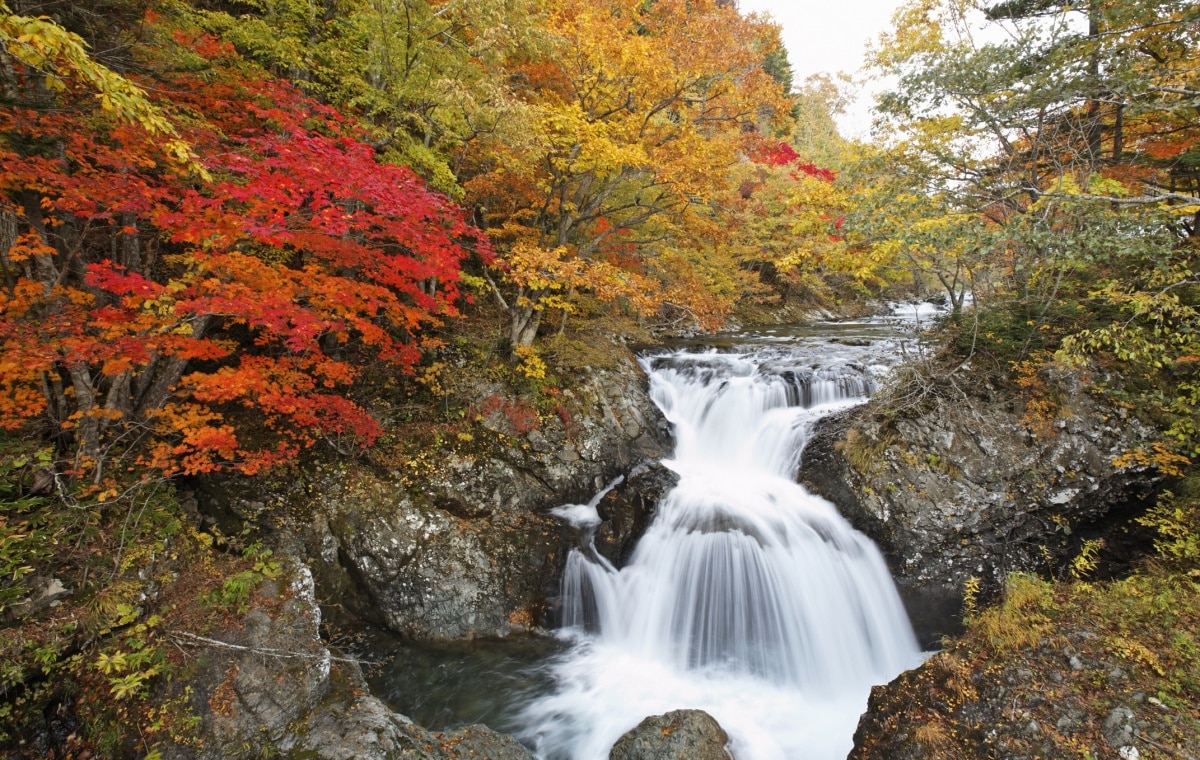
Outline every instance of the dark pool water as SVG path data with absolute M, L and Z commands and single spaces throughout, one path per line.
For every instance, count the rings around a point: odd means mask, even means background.
M 377 664 L 369 669 L 368 678 L 373 693 L 394 709 L 429 729 L 443 730 L 473 723 L 483 723 L 500 732 L 514 732 L 518 727 L 514 718 L 528 700 L 552 691 L 553 683 L 545 665 L 567 648 L 566 643 L 550 636 L 516 636 L 500 641 L 472 641 L 437 646 L 408 644 L 380 635 L 373 636 L 370 656 Z

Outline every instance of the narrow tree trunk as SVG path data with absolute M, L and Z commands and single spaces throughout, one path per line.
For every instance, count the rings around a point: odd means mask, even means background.
M 1089 162 L 1094 166 L 1100 162 L 1102 147 L 1102 106 L 1099 99 L 1100 61 L 1098 52 L 1092 50 L 1089 60 L 1089 98 L 1086 108 L 1087 123 L 1085 127 L 1089 152 Z M 1093 0 L 1088 11 L 1088 39 L 1093 44 L 1097 44 L 1100 31 L 1098 1 Z
M 43 243 L 49 246 L 49 239 L 45 226 L 41 208 L 41 198 L 36 192 L 26 190 L 21 193 L 23 206 L 26 220 L 32 228 L 41 238 Z M 42 284 L 45 295 L 49 295 L 58 280 L 59 272 L 52 256 L 43 253 L 39 253 L 32 256 L 35 279 Z
M 16 216 L 6 208 L 0 208 L 0 279 L 0 283 L 11 295 L 16 283 L 17 274 L 11 266 L 8 254 L 11 248 L 15 244 L 18 232 L 18 224 Z
M 1123 120 L 1124 104 L 1119 102 L 1116 106 L 1113 143 L 1113 159 L 1119 161 L 1123 153 Z
M 518 306 L 511 310 L 511 323 L 510 340 L 513 347 L 527 347 L 531 345 L 536 337 L 540 324 L 543 312 L 530 306 Z
M 153 364 L 158 374 L 135 401 L 134 408 L 137 414 L 143 416 L 162 407 L 170 397 L 187 366 L 189 360 L 178 357 L 171 357 L 164 362 L 160 359 Z M 213 320 L 213 316 L 203 316 L 192 319 L 192 335 L 197 338 L 202 337 Z
M 121 235 L 122 258 L 121 263 L 128 271 L 142 273 L 141 267 L 142 265 L 139 239 L 137 233 L 125 233 Z M 121 218 L 121 223 L 124 228 L 136 228 L 137 217 L 131 213 L 122 213 Z
M 569 313 L 568 310 L 563 308 L 557 334 L 560 336 L 564 334 Z M 571 284 L 567 298 L 568 302 L 574 299 L 576 292 L 575 284 Z
M 43 395 L 47 402 L 46 414 L 53 428 L 59 436 L 62 442 L 61 426 L 67 415 L 67 408 L 66 397 L 61 377 L 55 372 L 43 372 L 40 377 Z
M 99 466 L 99 419 L 94 413 L 96 406 L 96 397 L 91 375 L 86 365 L 79 361 L 68 368 L 75 396 L 75 403 L 79 416 L 75 428 L 75 437 L 77 448 L 76 462 L 77 466 L 89 461 Z
M 133 409 L 133 401 L 131 392 L 132 382 L 132 370 L 126 370 L 111 379 L 105 398 L 105 410 L 114 414 L 105 417 L 103 427 L 107 428 L 111 424 L 118 419 L 125 419 L 132 415 Z

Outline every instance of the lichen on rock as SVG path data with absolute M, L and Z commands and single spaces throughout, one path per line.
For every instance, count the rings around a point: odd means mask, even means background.
M 727 749 L 729 737 L 713 717 L 701 710 L 676 710 L 660 715 L 647 717 L 617 741 L 609 755 L 610 760 L 730 760 L 731 756 Z
M 1077 378 L 1064 379 L 1059 413 L 1053 424 L 1036 434 L 1024 427 L 1018 398 L 981 380 L 972 391 L 937 399 L 923 408 L 892 414 L 875 402 L 825 421 L 805 451 L 800 478 L 809 488 L 835 502 L 850 521 L 882 546 L 921 639 L 930 645 L 954 629 L 964 584 L 971 576 L 982 580 L 985 594 L 999 590 L 1010 572 L 1051 569 L 1078 547 L 1079 538 L 1115 516 L 1127 521 L 1144 508 L 1160 477 L 1146 467 L 1116 467 L 1113 460 L 1142 441 L 1149 431 L 1092 395 Z

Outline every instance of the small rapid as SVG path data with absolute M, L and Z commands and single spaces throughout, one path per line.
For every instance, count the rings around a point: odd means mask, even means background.
M 529 702 L 520 716 L 522 739 L 546 760 L 601 760 L 620 736 L 646 716 L 682 708 L 704 709 L 726 729 L 738 760 L 845 758 L 872 684 L 885 682 L 919 662 L 921 653 L 879 550 L 841 517 L 834 505 L 797 485 L 795 476 L 816 420 L 866 400 L 894 357 L 862 340 L 860 347 L 823 344 L 810 351 L 767 343 L 723 352 L 687 349 L 643 358 L 652 397 L 675 430 L 675 453 L 664 464 L 679 475 L 679 483 L 664 499 L 626 566 L 618 569 L 591 547 L 602 491 L 587 505 L 566 505 L 555 512 L 580 530 L 580 546 L 569 555 L 562 587 L 563 636 L 572 645 L 549 665 L 554 690 Z

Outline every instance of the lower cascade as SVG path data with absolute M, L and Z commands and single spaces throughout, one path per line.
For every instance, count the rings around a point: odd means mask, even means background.
M 603 759 L 620 736 L 647 716 L 682 708 L 702 709 L 712 715 L 731 737 L 730 751 L 740 760 L 844 758 L 872 684 L 885 682 L 920 662 L 919 648 L 878 548 L 841 518 L 835 506 L 794 482 L 813 424 L 828 413 L 865 401 L 885 367 L 868 365 L 863 352 L 824 353 L 818 366 L 770 347 L 735 354 L 683 351 L 643 359 L 653 399 L 673 426 L 677 440 L 674 458 L 663 463 L 679 475 L 679 482 L 658 507 L 655 517 L 626 566 L 618 570 L 590 544 L 599 519 L 594 507 L 616 481 L 585 505 L 568 505 L 555 511 L 581 531 L 580 547 L 569 556 L 563 583 L 563 634 L 573 645 L 551 666 L 557 689 L 529 704 L 522 715 L 525 741 L 546 759 L 597 760 Z

